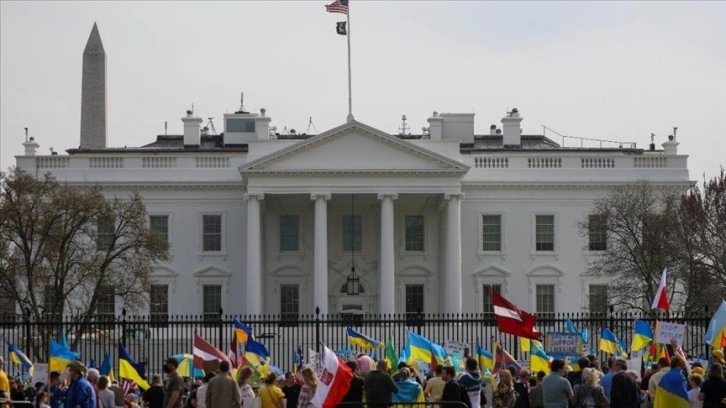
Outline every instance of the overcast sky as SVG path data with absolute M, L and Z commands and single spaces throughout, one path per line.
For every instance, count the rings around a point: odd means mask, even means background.
M 541 133 L 543 124 L 565 135 L 635 142 L 646 148 L 652 131 L 659 146 L 678 125 L 679 152 L 688 154 L 691 179 L 700 181 L 704 172 L 711 178 L 726 161 L 726 2 L 595 2 L 351 1 L 354 114 L 359 121 L 395 134 L 404 113 L 415 132 L 419 132 L 432 112 L 475 112 L 475 132 L 484 133 L 513 106 L 521 110 L 524 133 Z M 324 12 L 325 1 L 209 2 L 96 2 L 0 1 L 0 168 L 6 169 L 22 151 L 23 127 L 29 127 L 43 154 L 79 146 L 82 51 L 96 20 L 108 58 L 108 130 L 110 146 L 139 146 L 152 142 L 169 121 L 169 134 L 182 134 L 181 118 L 192 102 L 199 117 L 213 117 L 218 130 L 222 130 L 222 114 L 238 109 L 240 91 L 244 90 L 246 108 L 256 111 L 265 106 L 274 126 L 306 131 L 309 116 L 319 132 L 344 123 L 347 112 L 346 40 L 335 33 L 335 23 L 345 16 Z

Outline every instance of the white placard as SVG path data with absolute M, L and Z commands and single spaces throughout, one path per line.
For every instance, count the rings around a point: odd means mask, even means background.
M 453 340 L 446 340 L 445 344 L 445 348 L 447 352 L 451 355 L 458 354 L 464 355 L 465 349 L 469 346 L 465 343 Z
M 643 350 L 638 350 L 636 351 L 632 351 L 627 362 L 628 369 L 631 369 L 637 372 L 640 377 L 641 365 L 642 367 Z
M 670 344 L 672 340 L 675 340 L 680 347 L 683 343 L 683 341 L 685 334 L 685 325 L 683 324 L 664 322 L 657 320 L 655 332 L 655 343 L 664 344 Z
M 48 384 L 48 371 L 49 367 L 47 363 L 35 363 L 33 366 L 33 370 L 32 383 L 43 382 L 41 383 Z

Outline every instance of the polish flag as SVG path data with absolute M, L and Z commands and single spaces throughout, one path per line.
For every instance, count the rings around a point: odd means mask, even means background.
M 526 338 L 540 341 L 541 335 L 535 327 L 536 321 L 536 316 L 523 311 L 492 289 L 492 295 L 493 307 L 499 331 Z
M 193 345 L 193 364 L 195 368 L 203 368 L 203 362 L 208 361 L 216 360 L 219 361 L 227 361 L 231 367 L 233 366 L 228 356 L 201 337 L 199 335 L 195 334 Z
M 322 371 L 318 380 L 318 385 L 314 396 L 311 402 L 312 406 L 323 408 L 333 408 L 339 404 L 347 393 L 354 375 L 348 366 L 338 359 L 334 352 L 328 348 L 324 347 Z
M 666 287 L 666 282 L 667 268 L 664 268 L 655 297 L 652 304 L 651 309 L 661 309 L 667 311 L 669 310 L 669 303 L 667 298 Z

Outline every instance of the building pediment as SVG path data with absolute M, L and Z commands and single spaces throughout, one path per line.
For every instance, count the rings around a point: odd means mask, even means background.
M 299 176 L 311 174 L 339 173 L 354 174 L 440 174 L 461 177 L 468 171 L 469 166 L 361 123 L 353 121 L 310 138 L 302 142 L 268 155 L 239 167 L 240 172 L 247 177 L 258 175 L 274 175 Z

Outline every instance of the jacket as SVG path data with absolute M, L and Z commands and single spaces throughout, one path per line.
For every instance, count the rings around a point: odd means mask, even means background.
M 96 396 L 93 387 L 85 377 L 80 377 L 71 383 L 66 395 L 66 399 L 64 403 L 64 408 L 96 408 L 97 406 Z

